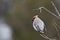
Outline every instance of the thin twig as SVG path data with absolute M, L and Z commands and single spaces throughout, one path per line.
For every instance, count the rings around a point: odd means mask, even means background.
M 41 7 L 38 9 L 32 9 L 35 10 L 40 10 L 40 14 L 42 12 L 42 8 L 43 9 L 54 16 L 59 19 L 60 19 L 60 17 L 56 15 L 52 12 L 46 8 L 45 7 Z
M 51 39 L 50 38 L 43 34 L 40 34 L 43 38 L 47 39 Z
M 60 17 L 56 15 L 52 12 L 48 10 L 48 9 L 44 7 L 40 7 L 39 10 L 40 8 L 40 13 L 42 9 L 46 10 L 48 12 L 59 19 L 60 19 Z
M 57 24 L 56 24 L 59 29 L 60 29 L 59 25 Z
M 60 40 L 60 35 L 58 30 L 56 26 L 55 26 L 54 26 L 57 32 L 57 35 L 59 39 Z M 56 23 L 54 24 L 56 25 Z
M 58 10 L 54 4 L 52 0 L 51 2 L 55 9 L 58 15 L 59 17 L 60 15 L 60 14 Z
M 40 10 L 40 14 L 42 12 L 42 8 L 43 9 L 48 12 L 51 13 L 51 14 L 59 19 L 60 19 L 59 15 L 60 17 L 60 15 L 58 10 L 52 1 L 51 2 L 55 9 L 58 15 L 59 16 L 56 15 L 52 12 L 46 8 L 45 7 L 41 7 L 37 9 L 32 9 L 35 10 Z
M 50 38 L 44 34 L 41 34 L 39 35 L 48 40 L 55 40 L 57 39 Z

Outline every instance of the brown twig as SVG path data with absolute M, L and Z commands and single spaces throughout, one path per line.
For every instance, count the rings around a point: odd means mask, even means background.
M 60 15 L 60 14 L 58 10 L 52 0 L 51 2 L 55 9 L 58 15 L 59 17 Z
M 57 24 L 55 23 L 56 26 L 54 26 L 57 32 L 58 40 L 60 40 L 60 36 L 59 32 L 57 28 Z
M 57 39 L 50 38 L 44 34 L 41 34 L 39 35 L 48 40 L 55 40 Z

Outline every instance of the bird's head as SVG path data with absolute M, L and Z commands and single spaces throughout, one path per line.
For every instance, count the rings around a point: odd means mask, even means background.
M 35 18 L 39 16 L 38 15 L 34 15 L 36 16 L 33 16 L 32 20 L 33 22 Z

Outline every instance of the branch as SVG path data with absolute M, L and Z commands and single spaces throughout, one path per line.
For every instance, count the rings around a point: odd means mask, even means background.
M 59 17 L 60 15 L 60 14 L 58 10 L 54 4 L 52 0 L 51 2 L 55 9 L 58 15 Z
M 60 17 L 56 15 L 52 12 L 48 10 L 48 9 L 44 7 L 41 7 L 39 8 L 41 13 L 42 9 L 43 9 L 51 14 L 57 18 L 60 19 Z
M 58 30 L 56 26 L 54 26 L 57 32 L 58 39 L 60 40 L 60 35 Z M 57 25 L 56 22 L 55 25 Z
M 42 37 L 48 40 L 55 40 L 57 39 L 50 38 L 44 34 L 40 34 Z
M 60 15 L 58 10 L 52 1 L 51 2 L 55 9 L 58 15 L 59 16 L 56 15 L 52 12 L 46 8 L 44 7 L 40 7 L 37 9 L 32 9 L 35 10 L 40 10 L 40 14 L 42 12 L 42 8 L 43 9 L 54 16 L 59 19 L 60 19 Z

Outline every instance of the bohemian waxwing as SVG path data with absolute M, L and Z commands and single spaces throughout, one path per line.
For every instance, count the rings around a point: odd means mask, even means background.
M 37 16 L 39 15 L 35 15 L 32 20 L 33 22 L 33 27 L 35 30 L 41 32 L 39 33 L 44 33 L 44 29 L 45 27 L 44 22 Z

